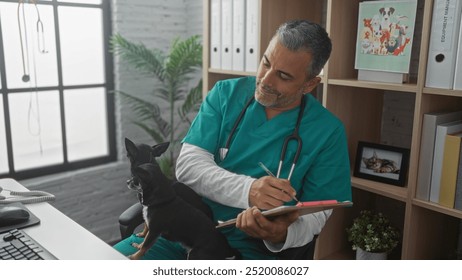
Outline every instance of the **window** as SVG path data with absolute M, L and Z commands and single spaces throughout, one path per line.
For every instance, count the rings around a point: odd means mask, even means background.
M 0 0 L 0 177 L 10 177 L 21 179 L 60 172 L 114 161 L 116 157 L 114 123 L 113 76 L 112 57 L 109 52 L 110 20 L 110 11 L 109 0 L 52 0 L 34 1 Z

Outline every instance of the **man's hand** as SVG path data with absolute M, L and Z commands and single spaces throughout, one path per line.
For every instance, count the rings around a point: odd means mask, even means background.
M 251 206 L 256 206 L 260 209 L 271 209 L 282 205 L 286 202 L 291 201 L 296 192 L 292 187 L 289 180 L 284 179 L 280 179 L 269 176 L 265 176 L 258 179 L 253 182 L 250 188 L 249 197 L 249 202 Z
M 284 215 L 278 216 L 270 220 L 263 216 L 260 210 L 256 207 L 252 207 L 244 211 L 237 216 L 236 227 L 238 228 L 247 234 L 253 237 L 261 239 L 274 243 L 281 243 L 285 242 L 287 236 L 288 228 L 299 216 L 298 211 L 295 211 Z

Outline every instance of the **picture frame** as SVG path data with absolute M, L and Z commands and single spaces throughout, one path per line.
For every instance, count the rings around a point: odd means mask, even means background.
M 356 177 L 375 181 L 384 183 L 403 187 L 405 184 L 408 170 L 410 149 L 369 142 L 359 141 L 358 142 L 356 157 L 353 175 Z

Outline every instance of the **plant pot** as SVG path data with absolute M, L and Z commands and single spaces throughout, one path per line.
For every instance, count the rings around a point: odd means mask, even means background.
M 387 253 L 385 252 L 378 252 L 380 253 L 373 252 L 369 252 L 364 250 L 360 248 L 357 248 L 356 251 L 356 260 L 386 260 L 387 258 Z

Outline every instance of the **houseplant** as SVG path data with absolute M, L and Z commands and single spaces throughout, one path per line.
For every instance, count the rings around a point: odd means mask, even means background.
M 117 91 L 133 110 L 136 117 L 132 122 L 149 134 L 155 143 L 170 142 L 169 152 L 159 162 L 161 168 L 165 174 L 171 178 L 174 176 L 175 159 L 179 150 L 179 143 L 184 136 L 192 120 L 192 114 L 196 113 L 202 100 L 202 78 L 198 81 L 196 85 L 190 86 L 195 74 L 199 73 L 202 65 L 202 47 L 199 36 L 195 35 L 185 39 L 175 39 L 167 53 L 159 49 L 149 49 L 142 43 L 132 43 L 120 34 L 116 34 L 111 39 L 112 52 L 126 62 L 140 73 L 155 78 L 158 82 L 155 89 L 149 92 L 150 98 L 146 100 L 138 96 L 121 91 Z M 167 108 L 163 113 L 160 108 Z
M 397 246 L 400 236 L 398 229 L 392 226 L 388 218 L 381 213 L 377 213 L 367 210 L 362 210 L 357 218 L 355 218 L 352 225 L 346 229 L 348 237 L 348 241 L 352 242 L 353 246 L 352 245 L 353 250 L 356 250 L 356 255 L 357 259 L 361 259 L 364 254 L 371 253 L 381 253 L 380 257 L 376 255 L 371 257 L 372 259 L 376 258 L 385 259 L 388 253 Z

